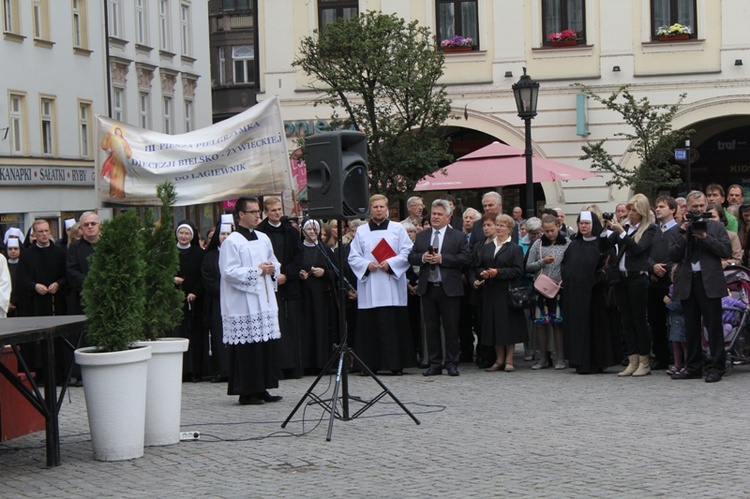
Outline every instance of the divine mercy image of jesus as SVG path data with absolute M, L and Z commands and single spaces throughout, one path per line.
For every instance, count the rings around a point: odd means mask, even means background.
M 101 173 L 103 177 L 109 179 L 110 191 L 110 196 L 115 198 L 124 199 L 125 195 L 124 187 L 126 171 L 126 166 L 128 159 L 132 157 L 132 151 L 128 143 L 125 139 L 121 127 L 114 127 L 113 130 L 104 137 L 101 144 L 101 149 L 110 151 L 102 166 Z

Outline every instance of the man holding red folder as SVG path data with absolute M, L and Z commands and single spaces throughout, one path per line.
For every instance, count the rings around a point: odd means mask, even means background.
M 380 194 L 370 197 L 371 219 L 368 224 L 359 227 L 352 241 L 348 261 L 358 281 L 357 286 L 358 312 L 356 337 L 353 343 L 358 356 L 372 371 L 387 370 L 399 375 L 405 367 L 415 366 L 416 358 L 410 333 L 407 309 L 407 281 L 406 272 L 410 267 L 407 259 L 412 247 L 411 241 L 405 229 L 401 224 L 388 220 L 388 199 Z

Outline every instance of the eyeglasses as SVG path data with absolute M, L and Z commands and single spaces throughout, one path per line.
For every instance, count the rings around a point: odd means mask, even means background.
M 87 223 L 80 224 L 84 227 L 88 227 L 100 225 L 99 224 L 98 222 L 89 222 Z

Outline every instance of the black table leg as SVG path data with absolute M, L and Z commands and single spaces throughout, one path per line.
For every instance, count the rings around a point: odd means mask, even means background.
M 44 350 L 46 358 L 44 364 L 46 366 L 45 381 L 45 398 L 44 402 L 47 408 L 46 421 L 46 443 L 47 467 L 55 467 L 61 465 L 57 403 L 57 397 L 55 373 L 55 359 L 54 338 L 50 337 L 45 340 L 46 347 Z

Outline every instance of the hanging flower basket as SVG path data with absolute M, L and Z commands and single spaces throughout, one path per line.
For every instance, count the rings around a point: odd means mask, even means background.
M 658 39 L 661 41 L 669 42 L 676 41 L 682 41 L 687 40 L 690 38 L 690 34 L 684 33 L 685 34 L 669 35 L 659 35 Z
M 473 50 L 473 46 L 447 46 L 442 48 L 445 53 L 465 52 L 469 52 Z
M 552 41 L 551 43 L 553 47 L 575 46 L 578 44 L 578 40 L 572 39 L 574 40 L 570 40 Z

